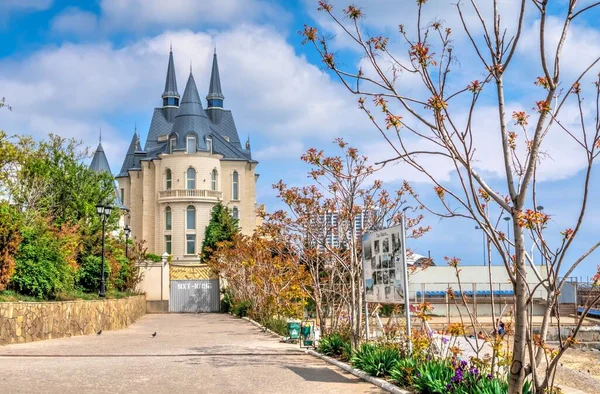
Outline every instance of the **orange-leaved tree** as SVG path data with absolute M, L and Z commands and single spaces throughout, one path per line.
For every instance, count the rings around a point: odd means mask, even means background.
M 328 156 L 322 151 L 310 149 L 300 158 L 311 166 L 309 177 L 315 184 L 302 187 L 290 187 L 280 181 L 274 186 L 288 209 L 275 212 L 267 216 L 267 222 L 277 223 L 288 230 L 290 246 L 311 274 L 311 295 L 315 303 L 317 317 L 324 333 L 326 316 L 331 316 L 333 329 L 341 317 L 347 320 L 354 345 L 358 344 L 361 334 L 363 318 L 361 311 L 364 304 L 363 292 L 361 242 L 360 232 L 383 228 L 398 223 L 405 212 L 405 198 L 409 190 L 408 185 L 392 193 L 388 192 L 381 181 L 374 178 L 382 166 L 370 166 L 367 158 L 340 138 L 333 141 L 341 151 L 341 155 Z M 406 219 L 410 237 L 417 238 L 430 228 L 420 226 L 422 214 Z M 411 213 L 417 211 L 419 207 L 411 209 Z
M 359 7 L 348 6 L 341 17 L 329 2 L 322 0 L 317 7 L 364 57 L 356 67 L 337 59 L 328 39 L 313 27 L 306 26 L 303 31 L 304 42 L 313 44 L 326 66 L 358 100 L 359 105 L 392 151 L 389 161 L 399 161 L 411 166 L 433 183 L 439 202 L 432 204 L 422 203 L 428 211 L 441 217 L 470 219 L 484 231 L 507 270 L 515 293 L 515 318 L 512 361 L 509 370 L 509 393 L 521 393 L 526 377 L 531 375 L 536 393 L 551 390 L 554 371 L 562 354 L 574 342 L 585 312 L 568 338 L 563 337 L 547 363 L 545 373 L 539 375 L 537 367 L 548 352 L 546 341 L 552 313 L 556 308 L 559 295 L 569 276 L 599 246 L 600 242 L 580 243 L 577 247 L 584 251 L 574 257 L 573 252 L 588 207 L 593 165 L 600 151 L 600 80 L 598 76 L 600 53 L 590 53 L 585 64 L 571 62 L 564 53 L 567 45 L 585 38 L 585 15 L 597 11 L 598 2 L 581 4 L 576 0 L 553 2 L 544 0 L 504 2 L 497 0 L 456 2 L 453 6 L 456 26 L 446 26 L 442 20 L 424 20 L 431 5 L 425 0 L 406 5 L 406 12 L 399 17 L 398 40 L 368 34 L 362 23 L 365 16 Z M 561 166 L 577 160 L 582 169 L 577 199 L 564 200 L 564 205 L 574 212 L 566 228 L 549 231 L 551 218 L 539 203 L 545 194 L 536 186 L 552 140 L 562 147 L 570 143 L 572 155 L 562 156 Z M 535 334 L 530 314 L 536 293 L 544 292 L 545 308 L 539 334 Z M 526 248 L 527 238 L 542 256 L 542 265 L 535 265 Z M 454 170 L 457 182 L 445 182 L 438 171 L 441 165 Z M 512 221 L 512 233 L 510 237 L 498 228 L 503 215 Z M 495 157 L 498 168 L 492 177 L 483 162 Z M 455 40 L 457 29 L 463 34 Z M 459 40 L 466 45 L 454 45 Z

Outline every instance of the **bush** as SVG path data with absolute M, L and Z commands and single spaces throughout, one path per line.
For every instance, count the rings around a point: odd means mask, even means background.
M 349 359 L 352 353 L 351 350 L 351 343 L 347 340 L 339 333 L 333 333 L 323 337 L 319 342 L 317 349 L 317 351 L 325 355 L 333 357 L 337 357 L 345 360 Z
M 391 378 L 395 380 L 397 384 L 403 387 L 412 387 L 414 378 L 416 371 L 417 363 L 415 359 L 411 357 L 401 358 L 390 372 Z
M 0 291 L 2 291 L 9 282 L 15 270 L 15 255 L 21 241 L 21 236 L 19 232 L 20 223 L 21 219 L 18 211 L 12 207 L 6 202 L 0 202 Z
M 221 289 L 221 293 L 223 294 L 222 300 L 221 298 L 220 311 L 222 313 L 228 313 L 232 312 L 233 301 L 233 297 L 232 293 L 230 289 Z
M 152 253 L 147 253 L 146 255 L 145 253 L 145 258 L 153 262 L 160 262 L 162 261 L 162 257 Z
M 75 268 L 66 260 L 69 252 L 63 243 L 67 242 L 54 232 L 48 230 L 45 223 L 38 223 L 22 229 L 23 240 L 15 259 L 15 273 L 9 285 L 22 294 L 42 299 L 47 299 L 59 293 L 72 291 L 74 282 Z
M 389 376 L 392 371 L 400 359 L 400 354 L 396 349 L 384 346 L 366 343 L 361 345 L 353 355 L 351 359 L 353 365 L 356 367 L 373 376 L 380 377 Z
M 248 316 L 248 313 L 251 308 L 251 301 L 247 300 L 245 301 L 235 302 L 232 307 L 232 313 L 237 316 L 240 317 L 244 317 Z
M 135 291 L 136 287 L 139 282 L 141 278 L 139 273 L 139 269 L 136 264 L 124 256 L 116 257 L 119 265 L 119 270 L 114 280 L 114 286 L 118 291 L 122 292 Z
M 287 325 L 287 321 L 283 319 L 277 318 L 273 318 L 266 320 L 263 325 L 267 328 L 279 334 L 279 335 L 286 336 L 288 335 Z
M 77 285 L 82 291 L 94 293 L 99 291 L 101 282 L 102 264 L 101 257 L 97 256 L 88 255 L 84 259 L 77 273 Z M 108 279 L 110 275 L 111 268 L 106 259 L 104 265 L 106 286 L 108 289 Z
M 424 394 L 443 394 L 448 391 L 447 386 L 450 382 L 454 374 L 452 367 L 446 360 L 436 360 L 434 361 L 424 362 L 417 365 L 416 372 L 414 378 L 413 387 L 418 392 Z

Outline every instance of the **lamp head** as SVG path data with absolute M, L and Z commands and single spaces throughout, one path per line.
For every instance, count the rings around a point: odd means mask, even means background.
M 124 228 L 124 233 L 127 238 L 130 234 L 131 230 L 129 226 L 127 224 Z
M 110 206 L 105 206 L 104 209 L 104 213 L 106 217 L 109 217 L 113 208 Z
M 98 215 L 102 215 L 104 212 L 104 206 L 101 204 L 97 204 L 96 207 L 96 211 Z

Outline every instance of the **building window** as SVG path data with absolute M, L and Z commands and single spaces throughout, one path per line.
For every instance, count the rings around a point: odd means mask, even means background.
M 191 255 L 195 254 L 195 250 L 196 250 L 195 246 L 196 236 L 195 234 L 187 234 L 186 237 L 186 254 Z
M 176 147 L 176 137 L 174 136 L 170 138 L 169 143 L 169 152 L 170 154 L 174 153 L 174 151 Z
M 237 171 L 234 171 L 232 175 L 232 199 L 235 200 L 239 200 L 239 176 Z
M 212 155 L 213 151 L 213 142 L 211 137 L 208 137 L 206 140 L 207 145 L 207 149 Z
M 196 228 L 196 210 L 194 206 L 191 205 L 187 207 L 186 212 L 186 229 L 189 230 L 195 230 Z
M 220 99 L 209 99 L 208 102 L 208 108 L 213 108 L 215 107 L 222 108 L 224 100 Z
M 171 207 L 166 207 L 165 212 L 165 230 L 167 230 L 167 231 L 172 229 L 172 212 Z
M 179 104 L 179 99 L 175 97 L 166 97 L 164 98 L 163 99 L 163 106 L 178 106 Z
M 196 173 L 195 169 L 190 167 L 188 169 L 186 173 L 187 181 L 187 189 L 190 190 L 196 189 Z
M 166 172 L 166 190 L 171 190 L 172 188 L 172 171 L 169 169 L 167 169 Z
M 193 136 L 188 136 L 187 138 L 186 153 L 191 154 L 195 153 L 196 151 L 196 138 Z
M 239 218 L 239 211 L 237 207 L 234 207 L 232 211 L 232 213 L 233 219 L 234 219 L 238 220 Z
M 125 193 L 124 188 L 121 188 L 120 191 L 120 201 L 124 206 L 125 202 L 124 197 L 125 197 Z
M 172 240 L 171 235 L 165 235 L 165 250 L 170 256 L 172 253 Z
M 213 169 L 211 175 L 211 190 L 216 191 L 217 189 L 217 178 L 218 174 L 216 169 Z

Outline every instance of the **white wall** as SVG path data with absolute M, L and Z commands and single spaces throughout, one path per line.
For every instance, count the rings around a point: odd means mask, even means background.
M 459 291 L 458 281 L 455 268 L 448 266 L 433 266 L 425 269 L 419 269 L 413 273 L 409 273 L 409 291 L 411 299 L 413 299 L 417 291 L 444 291 L 449 287 L 456 291 Z M 459 274 L 463 291 L 475 291 L 490 290 L 489 285 L 489 266 L 466 266 L 459 266 L 460 273 Z M 492 272 L 492 282 L 494 290 L 513 290 L 508 274 L 503 265 L 491 266 Z M 527 281 L 532 289 L 539 283 L 539 281 L 532 268 L 527 265 Z M 545 298 L 547 295 L 539 286 L 535 293 L 535 298 Z M 546 277 L 545 268 L 538 265 L 537 270 L 544 280 Z
M 166 262 L 147 262 L 139 265 L 141 280 L 138 285 L 137 290 L 146 294 L 146 300 L 150 301 L 169 300 L 169 284 L 170 286 L 169 264 Z M 162 288 L 161 285 L 161 278 L 162 280 Z

